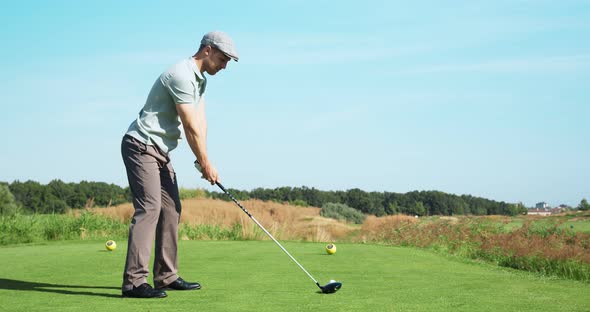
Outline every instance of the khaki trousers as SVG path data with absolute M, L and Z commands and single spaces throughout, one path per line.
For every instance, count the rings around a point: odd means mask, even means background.
M 126 291 L 147 282 L 149 272 L 148 265 L 152 249 L 152 245 L 155 237 L 155 254 L 153 266 L 153 276 L 154 286 L 165 286 L 178 279 L 177 270 L 178 264 L 177 257 L 178 227 L 181 210 L 178 188 L 175 174 L 168 155 L 160 151 L 156 146 L 145 144 L 126 134 L 122 141 L 121 150 L 126 169 L 135 211 L 129 229 L 128 247 L 123 279 L 122 290 Z

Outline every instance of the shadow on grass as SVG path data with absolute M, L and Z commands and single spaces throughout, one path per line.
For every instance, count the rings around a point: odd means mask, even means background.
M 0 278 L 0 289 L 13 290 L 34 291 L 54 293 L 70 295 L 77 295 L 94 296 L 112 298 L 121 298 L 121 296 L 112 294 L 99 293 L 88 291 L 84 291 L 84 289 L 115 289 L 119 290 L 121 289 L 116 287 L 96 286 L 68 285 L 44 283 L 38 282 L 32 282 Z M 60 288 L 66 288 L 77 289 L 75 290 L 70 290 L 58 289 Z

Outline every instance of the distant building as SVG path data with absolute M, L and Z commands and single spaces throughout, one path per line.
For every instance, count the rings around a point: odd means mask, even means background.
M 545 202 L 540 202 L 535 205 L 535 208 L 529 208 L 527 213 L 529 214 L 527 215 L 533 215 L 548 216 L 552 214 L 557 214 L 571 210 L 571 207 L 567 205 L 563 204 L 562 204 L 557 207 L 552 208 Z
M 546 202 L 538 202 L 540 203 L 536 203 L 535 208 L 529 208 L 528 211 L 528 215 L 533 215 L 548 216 L 552 214 L 552 211 L 549 206 Z
M 548 216 L 552 214 L 552 213 L 551 209 L 547 208 L 531 208 L 529 209 L 528 210 L 528 215 L 535 215 Z
M 549 205 L 545 202 L 540 202 L 535 205 L 536 210 L 537 209 L 544 209 L 549 208 Z

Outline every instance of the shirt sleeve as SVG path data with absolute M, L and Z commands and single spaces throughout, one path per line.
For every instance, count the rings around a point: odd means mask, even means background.
M 193 82 L 187 79 L 183 79 L 178 77 L 178 75 L 174 75 L 167 77 L 164 82 L 164 85 L 167 91 L 170 95 L 175 103 L 176 104 L 192 104 L 196 102 L 195 96 L 196 86 L 194 86 Z

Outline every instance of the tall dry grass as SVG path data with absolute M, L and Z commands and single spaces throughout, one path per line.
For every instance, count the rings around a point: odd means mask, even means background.
M 335 242 L 348 235 L 354 229 L 351 225 L 319 216 L 320 208 L 295 206 L 273 202 L 266 202 L 259 200 L 245 200 L 240 203 L 277 239 L 290 240 L 299 240 L 319 242 Z M 233 203 L 214 199 L 199 198 L 183 200 L 182 204 L 181 223 L 192 226 L 206 225 L 219 226 L 225 229 L 235 228 L 237 224 L 241 230 L 243 239 L 268 239 L 265 233 L 261 231 L 247 215 Z M 93 208 L 89 210 L 95 213 L 111 217 L 126 222 L 131 220 L 134 210 L 132 204 L 125 204 L 117 206 L 104 208 Z
M 390 242 L 395 238 L 396 234 L 418 222 L 416 218 L 404 215 L 393 215 L 389 216 L 378 217 L 374 216 L 368 216 L 362 225 L 359 237 L 360 240 L 364 242 L 384 242 L 388 241 Z

